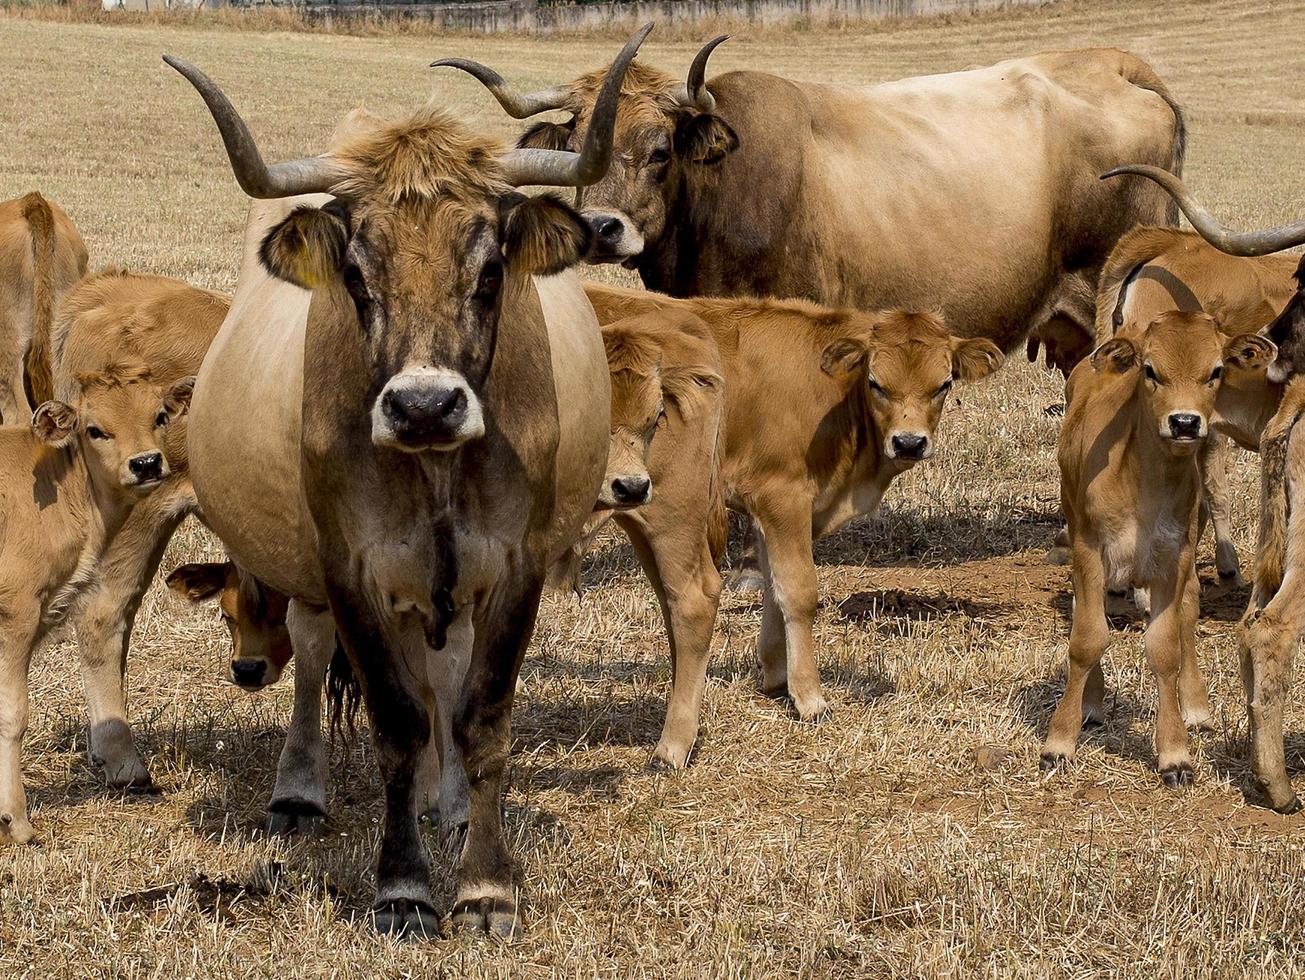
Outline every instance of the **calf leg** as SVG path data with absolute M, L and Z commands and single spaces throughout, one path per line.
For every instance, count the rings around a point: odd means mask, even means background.
M 1199 618 L 1200 592 L 1199 578 L 1194 567 L 1187 580 L 1181 600 L 1181 658 L 1178 681 L 1179 697 L 1183 720 L 1188 728 L 1211 729 L 1212 712 L 1207 683 L 1200 668 L 1196 650 L 1196 629 Z
M 1252 771 L 1271 807 L 1281 813 L 1293 813 L 1301 810 L 1301 802 L 1292 789 L 1286 770 L 1283 731 L 1284 704 L 1290 685 L 1292 660 L 1305 618 L 1305 577 L 1296 568 L 1289 568 L 1277 592 L 1260 611 L 1253 605 L 1240 629 L 1240 643 L 1248 705 Z
M 1073 542 L 1072 577 L 1074 597 L 1066 688 L 1052 718 L 1048 736 L 1041 753 L 1041 767 L 1045 770 L 1052 769 L 1073 759 L 1086 708 L 1089 717 L 1101 712 L 1100 698 L 1104 683 L 1100 662 L 1109 643 L 1109 628 L 1105 613 L 1105 581 L 1103 564 L 1098 550 L 1082 542 Z
M 1201 451 L 1200 461 L 1203 486 L 1202 518 L 1208 517 L 1213 526 L 1216 544 L 1216 566 L 1221 579 L 1232 581 L 1239 587 L 1246 584 L 1241 572 L 1238 554 L 1232 538 L 1227 482 L 1227 473 L 1230 463 L 1230 446 L 1227 437 L 1211 431 Z
M 277 768 L 277 778 L 267 810 L 267 833 L 278 835 L 320 835 L 327 814 L 326 787 L 328 760 L 321 729 L 321 709 L 323 684 L 335 647 L 335 625 L 329 612 L 291 600 L 286 622 L 295 656 L 294 699 L 291 718 Z
M 1165 785 L 1171 788 L 1192 783 L 1193 769 L 1187 736 L 1179 701 L 1179 672 L 1183 656 L 1183 621 L 1182 597 L 1187 587 L 1186 577 L 1195 574 L 1189 555 L 1182 559 L 1176 574 L 1152 582 L 1152 606 L 1151 617 L 1144 635 L 1144 645 L 1147 659 L 1156 678 L 1158 693 L 1155 738 L 1158 766 Z
M 762 573 L 762 612 L 757 651 L 762 673 L 761 690 L 765 696 L 773 698 L 788 698 L 788 674 L 787 653 L 783 615 L 776 599 L 771 579 L 771 572 L 764 540 L 758 546 L 758 556 Z
M 744 592 L 762 590 L 765 586 L 765 576 L 761 567 L 761 543 L 755 523 L 749 520 L 747 524 L 745 544 L 738 566 L 729 574 L 727 585 L 731 591 Z
M 22 777 L 22 745 L 28 722 L 28 676 L 32 654 L 38 635 L 39 612 L 33 609 L 21 613 L 11 610 L 0 613 L 0 843 L 25 844 L 34 838 L 34 830 L 29 820 Z
M 146 789 L 152 785 L 150 774 L 138 751 L 126 719 L 125 678 L 132 628 L 139 605 L 155 574 L 167 544 L 186 513 L 191 495 L 189 485 L 164 487 L 136 505 L 97 566 L 94 583 L 86 595 L 77 624 L 82 677 L 89 713 L 89 748 L 91 759 L 102 767 L 107 785 L 117 788 Z

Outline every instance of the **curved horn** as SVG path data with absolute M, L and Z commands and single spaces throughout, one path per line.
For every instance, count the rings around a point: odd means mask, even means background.
M 707 113 L 715 109 L 715 99 L 705 87 L 705 73 L 707 62 L 715 48 L 730 38 L 730 35 L 721 35 L 711 40 L 700 49 L 690 66 L 685 85 L 676 87 L 675 96 L 685 105 Z
M 1305 220 L 1263 231 L 1239 233 L 1226 230 L 1203 206 L 1198 203 L 1178 177 L 1158 167 L 1142 165 L 1126 165 L 1114 169 L 1101 176 L 1102 180 L 1127 173 L 1145 177 L 1160 185 L 1176 202 L 1195 228 L 1207 242 L 1223 252 L 1238 256 L 1258 256 L 1282 250 L 1305 243 Z
M 570 86 L 556 86 L 530 93 L 521 93 L 512 88 L 495 70 L 477 62 L 460 58 L 447 58 L 432 62 L 430 67 L 454 67 L 470 74 L 489 90 L 508 114 L 517 119 L 523 119 L 545 111 L 563 108 L 566 104 L 570 91 Z
M 649 23 L 631 37 L 611 65 L 595 103 L 583 148 L 578 152 L 519 148 L 508 152 L 501 159 L 507 180 L 514 185 L 545 184 L 560 186 L 587 186 L 600 180 L 607 171 L 612 155 L 614 129 L 622 84 L 627 70 L 642 43 L 655 25 Z
M 338 167 L 325 157 L 312 157 L 266 165 L 247 126 L 228 98 L 212 80 L 195 66 L 181 59 L 165 54 L 163 60 L 187 79 L 205 101 L 222 137 L 235 178 L 244 192 L 251 197 L 263 199 L 279 198 L 311 193 L 327 192 L 342 175 Z

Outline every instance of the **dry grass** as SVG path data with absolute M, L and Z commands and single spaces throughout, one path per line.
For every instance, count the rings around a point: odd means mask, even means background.
M 130 684 L 134 722 L 163 795 L 145 798 L 108 796 L 84 761 L 85 734 L 74 647 L 63 637 L 38 656 L 25 772 L 43 844 L 0 855 L 0 976 L 637 976 L 1233 975 L 1305 973 L 1305 824 L 1246 805 L 1245 727 L 1231 631 L 1246 594 L 1222 593 L 1209 566 L 1199 646 L 1212 686 L 1220 730 L 1197 739 L 1198 785 L 1177 795 L 1158 788 L 1150 743 L 1154 691 L 1130 614 L 1108 662 L 1111 715 L 1068 774 L 1040 779 L 1036 753 L 1060 686 L 1069 611 L 1066 573 L 1039 560 L 1056 523 L 1055 422 L 1042 409 L 1060 399 L 1058 380 L 1017 361 L 989 384 L 961 391 L 943 424 L 940 456 L 896 485 L 881 518 L 858 523 L 817 548 L 823 598 L 817 637 L 834 720 L 803 726 L 755 692 L 758 610 L 751 596 L 727 596 L 718 625 L 698 757 L 684 774 L 649 775 L 642 769 L 658 733 L 669 671 L 655 602 L 624 543 L 608 539 L 588 563 L 585 599 L 548 598 L 525 672 L 506 813 L 529 915 L 529 935 L 512 947 L 460 939 L 408 947 L 375 939 L 356 920 L 369 899 L 379 788 L 364 740 L 338 755 L 330 836 L 316 843 L 271 843 L 257 833 L 289 707 L 289 684 L 252 698 L 220 683 L 227 641 L 212 610 L 192 610 L 155 588 L 138 617 Z M 198 98 L 157 60 L 165 49 L 194 59 L 226 84 L 274 155 L 318 149 L 336 120 L 361 98 L 384 110 L 414 106 L 433 83 L 423 66 L 435 55 L 472 54 L 528 86 L 559 80 L 610 56 L 609 42 L 324 37 L 1 20 L 0 198 L 40 186 L 79 221 L 95 258 L 231 289 L 244 207 Z M 1305 78 L 1298 39 L 1303 3 L 1095 3 L 923 28 L 730 42 L 714 58 L 717 70 L 755 64 L 796 76 L 871 80 L 949 68 L 1055 45 L 1118 44 L 1149 58 L 1192 112 L 1189 178 L 1217 213 L 1244 227 L 1300 216 Z M 438 75 L 435 92 L 492 132 L 514 132 L 479 86 L 457 75 Z M 1232 486 L 1244 553 L 1255 529 L 1255 460 L 1240 454 Z M 211 538 L 188 525 L 163 565 L 217 552 Z M 1304 791 L 1305 710 L 1290 713 L 1288 759 Z M 652 43 L 646 56 L 665 66 L 687 65 L 693 46 Z M 432 834 L 440 895 L 451 897 L 449 845 Z

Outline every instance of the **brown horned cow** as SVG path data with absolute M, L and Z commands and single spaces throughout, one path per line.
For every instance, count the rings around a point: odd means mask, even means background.
M 1170 311 L 1143 329 L 1109 339 L 1071 373 L 1067 386 L 1067 408 L 1058 446 L 1063 510 L 1068 520 L 1074 598 L 1067 684 L 1042 751 L 1043 768 L 1053 768 L 1073 758 L 1083 718 L 1104 721 L 1102 657 L 1110 640 L 1103 599 L 1106 588 L 1149 588 L 1151 603 L 1144 648 L 1159 688 L 1155 741 L 1160 773 L 1171 788 L 1192 781 L 1192 767 L 1184 725 L 1208 725 L 1210 715 L 1208 692 L 1195 654 L 1195 629 L 1199 611 L 1199 584 L 1194 565 L 1200 494 L 1198 453 L 1207 433 L 1226 364 L 1249 370 L 1266 366 L 1274 355 L 1274 345 L 1253 333 L 1225 339 L 1207 314 Z

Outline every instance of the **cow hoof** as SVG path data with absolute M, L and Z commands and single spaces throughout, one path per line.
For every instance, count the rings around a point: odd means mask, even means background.
M 1166 788 L 1173 789 L 1192 785 L 1194 781 L 1194 772 L 1192 766 L 1188 763 L 1181 763 L 1164 769 L 1161 774 L 1163 782 Z
M 285 837 L 297 836 L 308 837 L 320 837 L 324 833 L 326 814 L 322 808 L 311 802 L 300 800 L 280 800 L 269 803 L 266 822 L 266 830 L 269 835 Z
M 1287 804 L 1280 806 L 1275 805 L 1271 808 L 1277 812 L 1284 815 L 1293 815 L 1302 811 L 1303 805 L 1299 797 L 1293 795 Z
M 678 747 L 670 747 L 659 744 L 648 764 L 649 771 L 656 772 L 664 772 L 681 770 L 687 767 L 693 747 L 682 749 Z
M 1105 722 L 1103 718 L 1091 713 L 1085 712 L 1081 728 L 1086 731 L 1094 731 L 1104 727 Z
M 816 724 L 823 722 L 832 717 L 832 710 L 824 697 L 818 693 L 807 697 L 799 698 L 793 698 L 793 705 L 801 721 Z
M 481 898 L 458 901 L 452 912 L 452 923 L 455 930 L 490 935 L 509 940 L 525 931 L 515 902 L 507 899 L 498 899 L 487 896 Z
M 1071 761 L 1070 757 L 1062 753 L 1044 752 L 1040 757 L 1039 768 L 1041 772 L 1049 773 L 1061 770 L 1067 767 Z
M 0 845 L 7 844 L 22 845 L 30 843 L 35 838 L 35 831 L 25 814 L 2 813 L 0 817 Z
M 134 759 L 114 767 L 104 766 L 104 775 L 106 787 L 111 790 L 143 794 L 157 792 L 149 771 L 139 759 Z
M 379 904 L 372 910 L 373 925 L 378 934 L 407 939 L 417 939 L 438 938 L 440 918 L 428 903 L 409 899 L 397 899 Z
M 757 592 L 762 591 L 764 584 L 763 578 L 758 568 L 743 566 L 733 571 L 726 579 L 726 588 L 733 592 Z
M 1048 550 L 1045 557 L 1045 563 L 1054 566 L 1064 566 L 1070 564 L 1070 553 L 1068 548 L 1057 545 Z

